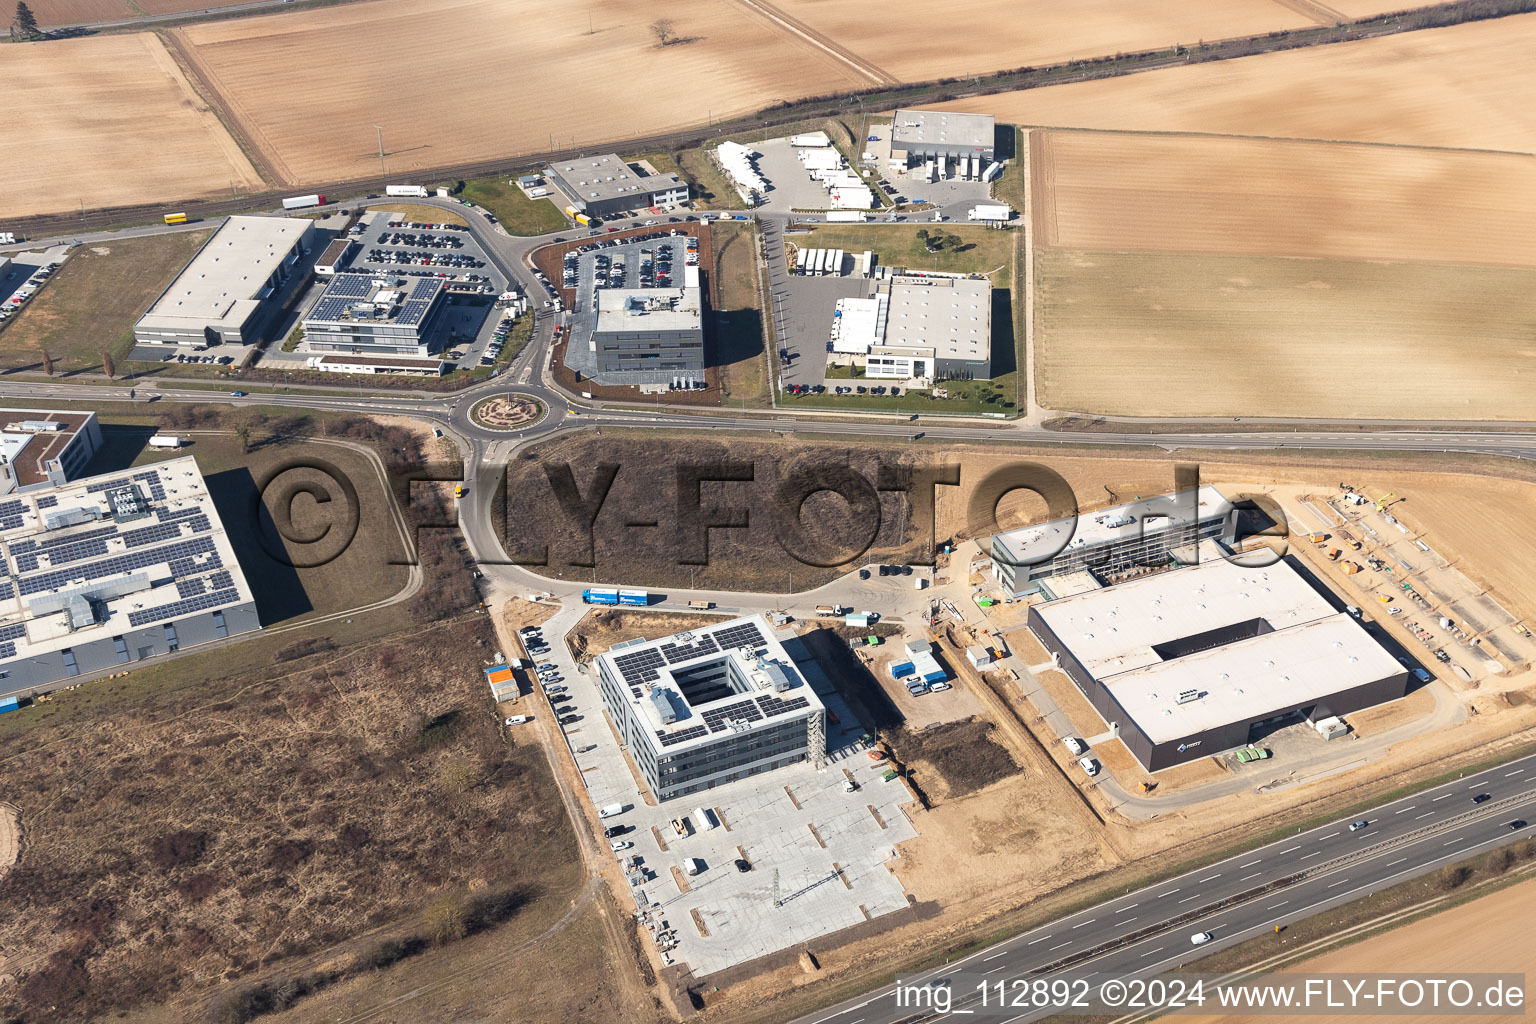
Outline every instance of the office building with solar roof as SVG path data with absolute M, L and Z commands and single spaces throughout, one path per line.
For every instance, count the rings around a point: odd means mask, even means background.
M 659 801 L 684 796 L 794 763 L 822 760 L 826 747 L 825 707 L 761 615 L 752 615 L 655 640 L 636 640 L 611 649 L 596 659 L 605 704 L 621 738 Z
M 301 259 L 309 251 L 315 228 L 309 219 L 248 216 L 231 216 L 215 231 L 134 327 L 135 341 L 140 344 L 177 345 L 200 349 L 221 343 L 248 344 L 255 342 L 289 280 L 302 271 Z
M 316 352 L 336 352 L 360 355 L 423 357 L 429 356 L 429 333 L 433 320 L 445 304 L 445 281 L 437 277 L 398 278 L 388 274 L 337 273 L 303 320 L 305 350 Z
M 57 486 L 77 477 L 102 445 L 101 432 L 94 412 L 23 409 L 0 409 L 0 495 Z
M 0 696 L 48 688 L 84 674 L 129 667 L 152 657 L 261 628 L 255 603 L 195 459 L 181 458 L 0 498 Z

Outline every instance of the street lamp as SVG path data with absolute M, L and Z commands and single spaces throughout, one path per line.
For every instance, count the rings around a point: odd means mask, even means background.
M 382 139 L 382 126 L 374 125 L 376 129 L 381 167 L 381 174 L 388 174 L 385 165 L 384 147 Z

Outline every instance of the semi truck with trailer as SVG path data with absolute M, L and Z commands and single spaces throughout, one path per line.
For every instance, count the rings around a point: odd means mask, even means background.
M 619 605 L 619 591 L 615 588 L 594 588 L 583 588 L 582 597 L 584 603 L 596 605 Z
M 837 210 L 829 212 L 826 216 L 827 221 L 833 223 L 859 223 L 867 220 L 867 215 L 864 211 L 852 210 Z
M 282 200 L 282 207 L 287 210 L 308 208 L 323 205 L 326 201 L 324 196 L 320 194 L 306 195 L 286 198 Z
M 1011 208 L 1005 205 L 979 205 L 968 211 L 968 220 L 996 223 L 1008 222 L 1011 218 L 1012 212 Z
M 407 197 L 426 198 L 429 194 L 425 187 L 417 185 L 387 185 L 385 191 L 386 195 L 392 197 Z
M 633 606 L 644 607 L 649 605 L 651 596 L 647 590 L 621 589 L 617 591 L 617 604 L 624 606 Z

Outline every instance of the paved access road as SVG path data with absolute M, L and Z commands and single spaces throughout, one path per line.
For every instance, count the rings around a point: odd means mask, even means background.
M 1510 822 L 1536 820 L 1536 757 L 1528 757 L 1383 805 L 1356 818 L 1341 819 L 1107 901 L 1043 925 L 944 966 L 901 979 L 904 986 L 948 982 L 956 1010 L 973 1010 L 963 1019 L 1020 1022 L 1048 1017 L 1051 1012 L 986 1007 L 976 993 L 977 984 L 1068 974 L 1154 975 L 1366 894 L 1533 832 L 1528 825 L 1511 830 Z M 898 1006 L 890 986 L 795 1020 L 795 1024 L 915 1024 L 948 1017 Z M 1196 932 L 1210 932 L 1212 941 L 1197 947 L 1190 940 Z M 1350 832 L 1351 820 L 1366 820 L 1366 827 Z M 1489 795 L 1483 803 L 1472 802 L 1479 793 Z

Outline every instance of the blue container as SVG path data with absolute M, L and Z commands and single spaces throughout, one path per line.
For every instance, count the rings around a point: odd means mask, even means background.
M 17 697 L 7 697 L 0 700 L 0 713 L 13 711 L 19 709 L 19 703 Z

